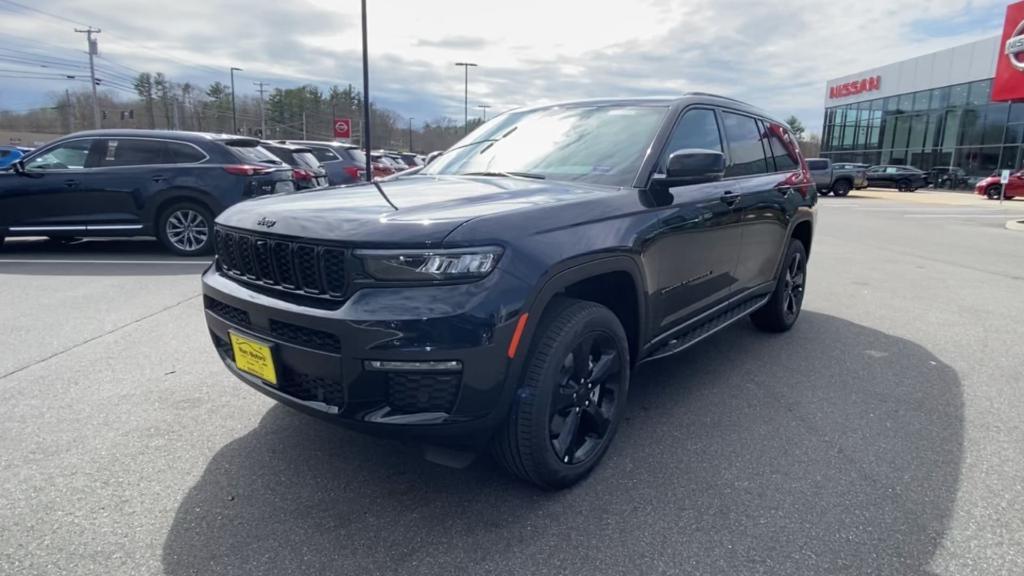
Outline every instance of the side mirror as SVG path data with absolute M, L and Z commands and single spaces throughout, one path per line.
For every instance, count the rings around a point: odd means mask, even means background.
M 667 188 L 668 187 L 681 186 L 718 181 L 723 178 L 726 164 L 725 157 L 722 152 L 705 149 L 682 149 L 671 153 L 667 161 L 666 174 L 653 177 L 650 184 Z
M 428 165 L 432 162 L 439 156 L 444 152 L 439 150 L 438 151 L 434 151 L 428 154 L 426 157 L 424 165 Z

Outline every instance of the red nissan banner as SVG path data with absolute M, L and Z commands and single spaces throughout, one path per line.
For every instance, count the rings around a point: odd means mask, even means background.
M 1024 99 L 1024 0 L 1008 5 L 1004 29 L 999 49 L 997 68 L 992 90 L 992 101 L 1002 101 Z
M 334 136 L 337 138 L 342 138 L 346 139 L 351 138 L 351 127 L 352 123 L 350 118 L 335 118 L 334 123 Z

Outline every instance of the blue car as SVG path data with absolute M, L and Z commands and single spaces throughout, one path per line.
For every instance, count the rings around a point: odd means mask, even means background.
M 15 146 L 0 146 L 0 169 L 5 169 L 23 157 L 33 149 L 30 148 L 26 148 Z

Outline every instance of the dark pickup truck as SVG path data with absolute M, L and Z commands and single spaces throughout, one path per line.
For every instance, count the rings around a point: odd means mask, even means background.
M 786 332 L 799 319 L 814 228 L 816 195 L 797 143 L 784 122 L 740 101 L 693 92 L 678 98 L 590 100 L 515 110 L 490 120 L 428 164 L 388 180 L 258 199 L 231 208 L 216 220 L 216 261 L 203 275 L 205 315 L 213 345 L 228 369 L 244 383 L 279 402 L 319 418 L 366 432 L 399 437 L 424 445 L 429 459 L 457 466 L 488 447 L 509 471 L 548 490 L 566 487 L 585 477 L 605 454 L 623 418 L 632 371 L 638 363 L 673 354 L 744 318 L 768 332 Z
M 806 161 L 812 177 L 820 195 L 827 195 L 831 192 L 836 196 L 846 196 L 854 189 L 860 189 L 867 186 L 866 173 L 867 165 L 843 163 L 834 163 L 828 158 L 813 158 Z

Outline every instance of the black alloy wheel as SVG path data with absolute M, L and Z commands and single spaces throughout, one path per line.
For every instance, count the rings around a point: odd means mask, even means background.
M 507 420 L 494 439 L 492 448 L 497 461 L 513 474 L 544 489 L 554 490 L 568 487 L 585 478 L 599 463 L 613 440 L 625 407 L 630 375 L 630 352 L 625 332 L 617 316 L 606 307 L 593 302 L 557 297 L 547 307 L 533 335 L 528 355 L 524 360 L 522 380 Z
M 581 464 L 593 457 L 606 440 L 617 405 L 619 384 L 616 377 L 622 374 L 622 359 L 610 334 L 602 332 L 594 332 L 583 336 L 563 360 L 558 386 L 554 387 L 548 424 L 551 446 L 557 458 L 565 464 Z
M 910 181 L 906 179 L 902 179 L 897 182 L 897 187 L 898 191 L 903 192 L 908 192 L 912 191 L 912 189 Z
M 851 184 L 845 180 L 841 180 L 834 185 L 832 191 L 835 196 L 844 197 L 850 193 L 851 189 Z
M 801 312 L 806 286 L 806 276 L 807 252 L 802 242 L 792 238 L 783 263 L 783 268 L 780 270 L 775 289 L 767 303 L 750 315 L 751 319 L 758 329 L 769 332 L 783 332 L 789 330 L 796 322 Z
M 1001 192 L 1001 186 L 996 185 L 992 185 L 987 188 L 985 192 L 988 199 L 997 200 L 1000 198 Z

